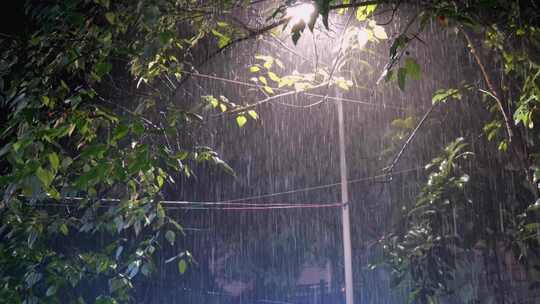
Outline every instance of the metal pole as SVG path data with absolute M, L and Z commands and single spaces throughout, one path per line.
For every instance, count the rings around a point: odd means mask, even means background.
M 352 266 L 351 247 L 350 224 L 349 206 L 348 187 L 347 179 L 348 181 L 345 147 L 345 141 L 344 118 L 342 100 L 336 101 L 338 113 L 339 135 L 340 162 L 341 184 L 341 197 L 343 205 L 342 210 L 342 223 L 344 254 L 345 286 L 346 300 L 346 304 L 354 304 L 353 293 L 353 283 Z M 340 98 L 342 94 L 338 93 L 336 97 Z

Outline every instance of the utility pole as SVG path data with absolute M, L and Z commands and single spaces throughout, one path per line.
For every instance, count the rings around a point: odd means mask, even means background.
M 345 286 L 346 304 L 353 304 L 354 302 L 352 265 L 351 246 L 350 223 L 349 205 L 348 184 L 348 178 L 345 148 L 345 139 L 344 118 L 343 107 L 341 97 L 341 93 L 337 92 L 338 99 L 336 102 L 338 114 L 339 134 L 340 165 L 341 181 L 341 200 L 343 204 L 342 209 L 342 226 L 343 238 L 344 260 Z

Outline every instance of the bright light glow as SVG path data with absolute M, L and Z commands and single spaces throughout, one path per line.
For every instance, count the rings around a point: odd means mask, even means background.
M 311 20 L 312 16 L 315 11 L 315 7 L 313 4 L 309 3 L 302 3 L 295 6 L 287 8 L 287 11 L 286 16 L 291 19 L 290 24 L 294 25 L 293 26 L 303 22 L 307 24 Z
M 357 36 L 359 48 L 364 48 L 364 47 L 367 43 L 369 40 L 369 34 L 364 27 L 358 31 L 358 35 Z

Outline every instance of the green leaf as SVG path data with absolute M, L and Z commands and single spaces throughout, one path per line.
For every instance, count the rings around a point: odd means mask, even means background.
M 99 159 L 103 158 L 105 153 L 108 149 L 106 145 L 101 144 L 97 144 L 95 145 L 89 146 L 84 149 L 80 154 L 80 158 L 85 159 L 92 159 L 94 158 Z
M 116 19 L 116 15 L 112 12 L 107 12 L 105 15 L 105 17 L 110 24 L 115 24 Z
M 187 268 L 187 264 L 185 260 L 184 259 L 180 259 L 178 263 L 178 268 L 180 273 L 183 274 L 186 272 Z
M 220 49 L 225 47 L 226 46 L 231 42 L 231 38 L 228 36 L 214 29 L 211 30 L 211 31 L 213 35 L 217 38 L 218 38 L 218 46 Z
M 169 223 L 170 223 L 174 226 L 175 226 L 176 229 L 183 232 L 183 228 L 179 223 L 174 220 L 170 218 L 169 219 Z
M 51 168 L 53 172 L 56 172 L 58 168 L 60 163 L 58 155 L 54 152 L 52 152 L 48 154 L 48 158 L 51 165 Z
M 115 123 L 119 121 L 119 119 L 117 115 L 111 112 L 110 111 L 100 107 L 95 107 L 95 112 L 96 114 L 109 120 L 110 121 Z M 110 64 L 109 65 L 110 67 Z
M 420 65 L 416 62 L 416 60 L 410 57 L 409 57 L 405 59 L 405 69 L 407 70 L 407 74 L 412 78 L 415 80 L 420 80 L 422 75 L 421 73 L 421 69 Z
M 159 188 L 163 188 L 162 187 L 164 183 L 164 181 L 165 181 L 163 176 L 157 176 L 156 178 L 158 185 Z
M 207 102 L 214 108 L 218 107 L 219 103 L 218 99 L 211 95 L 204 95 L 206 96 L 202 96 L 202 99 Z
M 118 302 L 114 299 L 110 297 L 102 296 L 98 296 L 96 299 L 95 304 L 118 304 Z
M 442 102 L 446 102 L 449 98 L 461 99 L 461 95 L 459 90 L 457 89 L 451 88 L 453 89 L 446 89 L 437 90 L 433 96 L 432 99 L 432 103 L 434 104 Z
M 164 31 L 164 32 L 159 33 L 159 38 L 161 43 L 163 44 L 167 44 L 174 36 L 174 34 L 168 31 Z
M 45 106 L 52 107 L 53 103 L 52 105 L 50 98 L 49 97 L 45 95 L 46 96 L 42 96 L 42 98 L 41 96 L 42 102 Z
M 41 182 L 44 188 L 49 188 L 50 185 L 54 178 L 54 174 L 50 171 L 42 168 L 43 167 L 38 167 L 35 173 L 38 178 Z
M 252 66 L 248 69 L 251 70 L 249 71 L 253 73 L 258 72 L 260 71 L 260 67 L 258 66 Z
M 60 225 L 59 229 L 61 232 L 63 234 L 67 236 L 69 232 L 67 225 L 64 223 Z
M 536 222 L 532 223 L 530 223 L 525 225 L 524 228 L 529 231 L 534 232 L 538 231 L 540 228 L 540 223 Z
M 50 186 L 48 190 L 47 188 L 47 194 L 54 199 L 60 199 L 60 194 L 55 188 L 51 186 L 51 188 Z
M 132 125 L 133 133 L 138 136 L 144 134 L 145 130 L 144 124 L 143 124 L 140 122 L 136 122 Z
M 240 115 L 236 117 L 236 121 L 239 127 L 243 127 L 246 123 L 247 122 L 247 118 L 243 115 Z
M 106 174 L 109 167 L 109 164 L 103 161 L 96 166 L 91 168 L 91 169 L 80 176 L 75 183 L 76 188 L 84 189 L 97 183 L 101 180 L 106 179 Z M 143 166 L 139 163 L 142 163 L 145 161 L 145 158 L 141 157 L 136 159 L 136 164 L 139 164 L 141 168 Z M 130 164 L 130 169 L 132 169 L 132 164 Z M 139 167 L 132 170 L 136 171 Z
M 508 147 L 508 142 L 504 141 L 502 141 L 499 143 L 498 150 L 505 152 L 507 151 Z
M 95 72 L 98 77 L 100 78 L 102 77 L 111 71 L 112 67 L 112 66 L 110 63 L 102 61 L 95 65 Z
M 46 291 L 46 297 L 49 297 L 55 295 L 57 291 L 57 286 L 55 285 L 51 285 Z
M 128 125 L 124 124 L 121 124 L 116 127 L 112 141 L 115 142 L 121 139 L 127 135 L 129 131 L 129 129 Z
M 165 234 L 165 237 L 170 244 L 173 245 L 174 245 L 176 239 L 176 235 L 173 231 L 169 230 L 167 230 Z

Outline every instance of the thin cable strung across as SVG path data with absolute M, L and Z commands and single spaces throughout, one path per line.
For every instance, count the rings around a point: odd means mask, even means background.
M 302 188 L 253 196 L 238 198 L 229 200 L 210 202 L 212 201 L 202 202 L 176 201 L 170 200 L 158 201 L 161 205 L 168 209 L 203 210 L 248 211 L 283 209 L 304 209 L 337 208 L 342 207 L 348 203 L 335 203 L 337 202 L 327 203 L 322 202 L 314 203 L 244 203 L 244 201 L 254 200 L 311 191 L 331 188 L 342 184 L 339 182 L 329 184 Z M 346 183 L 351 184 L 389 177 L 387 173 L 373 176 L 348 180 Z M 399 171 L 391 173 L 394 175 L 418 171 L 424 167 L 418 167 Z M 120 203 L 121 199 L 111 198 L 99 199 L 100 202 L 109 204 L 114 203 Z M 68 203 L 54 202 L 55 203 L 40 204 L 44 206 L 64 206 L 69 207 L 74 205 Z M 68 201 L 82 201 L 86 199 L 80 197 L 65 197 L 61 200 Z M 108 207 L 106 204 L 100 207 Z

